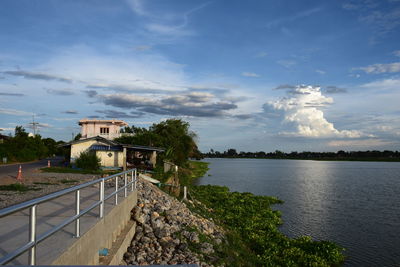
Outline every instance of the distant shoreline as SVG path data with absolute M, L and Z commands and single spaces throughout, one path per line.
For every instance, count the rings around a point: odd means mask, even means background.
M 259 157 L 211 157 L 205 156 L 204 159 L 208 158 L 231 159 L 260 159 L 281 160 L 304 160 L 325 161 L 348 161 L 369 162 L 400 162 L 400 158 L 368 158 L 362 159 L 358 158 L 338 159 L 331 158 L 333 159 L 327 158 L 279 158 Z

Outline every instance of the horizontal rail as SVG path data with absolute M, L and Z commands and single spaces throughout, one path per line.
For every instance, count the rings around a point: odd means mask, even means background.
M 79 221 L 79 218 L 88 213 L 96 207 L 100 206 L 100 219 L 104 213 L 104 201 L 114 196 L 115 196 L 122 191 L 125 191 L 124 197 L 127 197 L 127 190 L 128 186 L 131 186 L 131 192 L 136 188 L 136 183 L 137 179 L 136 174 L 136 169 L 132 169 L 126 171 L 85 183 L 72 187 L 38 198 L 5 208 L 0 211 L 0 218 L 4 217 L 25 209 L 31 208 L 30 218 L 30 241 L 0 259 L 0 266 L 8 263 L 25 252 L 30 250 L 29 265 L 35 265 L 36 261 L 36 245 L 43 241 L 74 221 Z M 85 188 L 99 183 L 100 200 L 92 204 L 88 207 L 82 210 L 79 210 L 79 205 L 80 201 L 78 192 L 76 199 L 75 207 L 78 207 L 75 214 L 36 238 L 36 214 L 35 210 L 38 205 L 70 193 L 76 192 Z M 123 186 L 119 188 L 116 183 L 116 190 L 104 197 L 104 182 L 115 178 L 117 182 L 119 177 L 126 177 L 129 172 L 131 175 L 131 181 L 129 182 L 125 179 Z M 76 233 L 78 238 L 80 230 L 78 222 L 77 224 Z
M 45 196 L 34 199 L 18 204 L 5 208 L 0 210 L 0 218 L 28 208 L 32 206 L 37 205 L 50 200 L 60 197 L 69 193 L 75 192 L 77 190 L 82 189 L 87 187 L 101 182 L 101 180 L 107 181 L 116 177 L 132 171 L 133 170 L 128 170 L 123 172 L 109 176 L 104 178 L 100 178 L 96 180 L 87 182 L 82 184 L 55 192 Z

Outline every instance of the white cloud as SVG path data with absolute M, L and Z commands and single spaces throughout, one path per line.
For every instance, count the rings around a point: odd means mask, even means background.
M 252 72 L 242 72 L 241 75 L 247 77 L 260 77 L 260 75 Z
M 194 13 L 202 9 L 207 6 L 209 2 L 202 4 L 187 11 L 183 13 L 169 13 L 163 10 L 163 12 L 155 11 L 150 11 L 146 9 L 145 5 L 145 1 L 141 0 L 127 0 L 129 5 L 134 13 L 145 18 L 145 23 L 144 27 L 148 32 L 165 37 L 172 37 L 174 38 L 193 35 L 195 31 L 187 29 L 189 22 L 189 17 Z
M 18 110 L 12 109 L 0 108 L 0 114 L 12 115 L 19 116 L 32 116 L 33 114 L 34 113 Z
M 326 74 L 326 71 L 321 70 L 318 69 L 314 71 L 322 75 Z
M 400 50 L 397 50 L 393 52 L 394 55 L 398 57 L 400 57 Z
M 145 26 L 146 29 L 151 32 L 154 33 L 162 35 L 166 35 L 178 37 L 185 36 L 193 35 L 195 33 L 194 32 L 187 30 L 183 29 L 184 25 L 173 26 L 169 25 L 154 23 L 150 23 Z
M 362 70 L 367 73 L 369 74 L 390 73 L 400 72 L 400 62 L 394 62 L 396 63 L 380 64 L 373 64 L 366 67 L 355 68 L 352 70 Z
M 366 148 L 370 149 L 374 147 L 380 147 L 382 146 L 394 144 L 394 142 L 392 141 L 387 141 L 379 139 L 367 139 L 363 140 L 336 140 L 328 142 L 327 145 L 331 147 L 336 147 L 347 148 L 351 147 L 352 148 L 358 148 L 363 149 L 361 148 Z
M 140 46 L 135 46 L 134 49 L 138 51 L 147 51 L 152 49 L 152 46 L 148 45 L 138 45 Z
M 286 68 L 290 68 L 295 65 L 297 64 L 297 62 L 293 60 L 281 60 L 277 61 L 277 63 L 285 67 Z
M 299 12 L 290 16 L 285 17 L 277 19 L 268 23 L 267 26 L 269 28 L 277 26 L 288 23 L 288 22 L 292 22 L 302 18 L 307 17 L 315 13 L 321 12 L 322 8 L 318 7 L 315 8 L 313 8 Z
M 131 8 L 137 15 L 144 16 L 149 16 L 150 14 L 146 11 L 144 7 L 143 2 L 142 0 L 127 0 L 127 2 Z
M 390 79 L 385 79 L 371 82 L 360 86 L 363 88 L 370 89 L 381 91 L 385 90 L 390 91 L 398 91 L 400 87 L 400 79 L 392 78 L 388 78 Z
M 288 91 L 289 97 L 285 97 L 275 101 L 268 102 L 266 108 L 272 109 L 279 112 L 283 112 L 284 116 L 284 121 L 295 125 L 297 131 L 287 132 L 287 131 L 280 133 L 283 135 L 292 136 L 315 137 L 319 138 L 326 137 L 355 138 L 361 137 L 363 135 L 361 132 L 353 130 L 339 130 L 335 129 L 334 125 L 326 120 L 323 111 L 319 109 L 334 102 L 331 97 L 325 97 L 321 92 L 320 87 L 306 86 L 297 86 L 297 87 Z
M 3 131 L 5 132 L 6 131 L 13 131 L 16 129 L 14 128 L 0 127 L 0 135 L 2 130 Z
M 256 57 L 257 58 L 263 58 L 267 56 L 269 54 L 265 52 L 261 52 L 257 54 Z

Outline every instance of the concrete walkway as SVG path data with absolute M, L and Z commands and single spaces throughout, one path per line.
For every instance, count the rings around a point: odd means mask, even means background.
M 0 259 L 4 256 L 27 243 L 29 238 L 29 209 L 27 209 L 0 219 Z M 71 193 L 37 206 L 37 226 L 36 235 L 37 237 L 54 227 L 75 214 L 75 194 Z M 39 244 L 36 249 L 37 257 L 36 264 L 43 265 L 49 264 L 54 260 L 76 240 L 75 236 L 75 223 L 70 224 Z M 95 185 L 81 190 L 81 211 L 99 200 L 99 185 Z M 91 228 L 99 219 L 99 206 L 81 218 L 81 236 Z M 12 265 L 28 265 L 28 253 L 26 252 L 9 263 Z M 114 196 L 105 202 L 105 216 L 109 213 L 114 206 Z M 114 188 L 106 186 L 105 195 L 106 196 L 113 192 Z M 120 201 L 124 199 L 123 192 L 118 195 Z

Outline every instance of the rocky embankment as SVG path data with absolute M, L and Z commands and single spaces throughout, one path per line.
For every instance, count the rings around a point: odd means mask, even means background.
M 172 265 L 179 264 L 197 264 L 200 266 L 212 266 L 217 263 L 218 259 L 214 250 L 225 241 L 223 230 L 211 221 L 191 212 L 185 204 L 170 196 L 155 186 L 146 181 L 138 180 L 138 205 L 132 212 L 132 218 L 137 222 L 136 233 L 132 241 L 130 246 L 124 256 L 124 262 L 129 265 L 166 264 Z M 199 201 L 195 205 L 202 205 Z

